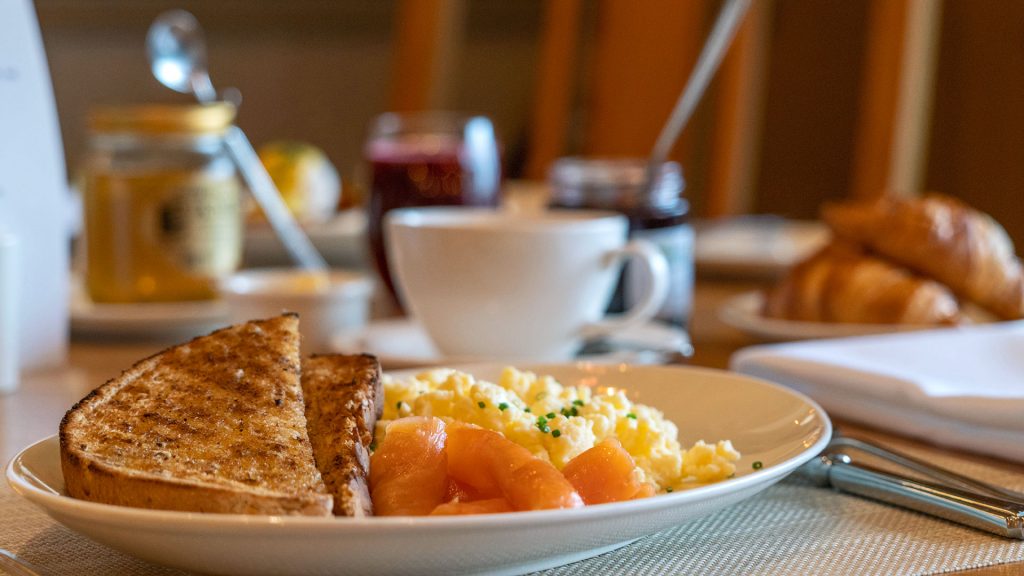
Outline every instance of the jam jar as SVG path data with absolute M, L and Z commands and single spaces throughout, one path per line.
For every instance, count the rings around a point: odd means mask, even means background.
M 686 329 L 692 308 L 694 269 L 694 232 L 689 220 L 689 204 L 683 195 L 685 183 L 679 163 L 667 162 L 662 165 L 653 186 L 645 192 L 647 161 L 642 159 L 612 159 L 569 157 L 560 159 L 553 164 L 549 176 L 551 187 L 550 206 L 560 208 L 585 208 L 617 211 L 627 216 L 630 224 L 630 237 L 648 240 L 662 249 L 668 263 L 670 276 L 669 294 L 658 315 L 660 321 Z M 610 306 L 611 311 L 620 311 L 633 303 L 636 294 L 642 293 L 639 275 L 631 275 L 627 265 Z
M 380 277 L 397 304 L 397 295 L 387 260 L 384 237 L 384 217 L 387 212 L 399 208 L 440 205 L 459 206 L 498 207 L 502 176 L 500 146 L 491 120 L 484 116 L 467 116 L 457 113 L 427 111 L 423 112 L 385 113 L 374 120 L 365 148 L 365 155 L 371 175 L 368 209 L 368 233 L 370 249 Z
M 89 115 L 90 154 L 83 171 L 82 190 L 85 231 L 85 284 L 89 295 L 94 302 L 136 302 L 214 299 L 218 280 L 238 268 L 242 251 L 241 187 L 233 163 L 224 150 L 223 136 L 235 118 L 235 108 L 226 102 L 198 105 L 155 105 L 98 108 Z

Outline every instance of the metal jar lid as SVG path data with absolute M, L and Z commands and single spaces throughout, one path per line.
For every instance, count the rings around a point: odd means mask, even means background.
M 226 102 L 204 104 L 175 105 L 163 104 L 98 107 L 89 114 L 89 128 L 96 133 L 132 133 L 152 135 L 179 134 L 188 135 L 221 134 L 231 125 L 235 118 L 236 110 L 235 106 Z
M 566 157 L 556 161 L 548 174 L 555 199 L 564 206 L 625 207 L 646 205 L 657 207 L 673 206 L 680 202 L 685 183 L 680 165 L 674 161 L 663 164 L 656 182 L 649 193 L 645 194 L 643 189 L 646 179 L 647 160 L 637 158 L 598 158 Z

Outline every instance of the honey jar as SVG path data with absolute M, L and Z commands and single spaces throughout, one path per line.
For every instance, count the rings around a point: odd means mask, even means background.
M 225 152 L 223 136 L 234 120 L 235 108 L 226 102 L 200 105 L 157 105 L 99 108 L 90 113 L 90 154 L 83 172 L 83 202 L 85 230 L 86 287 L 93 302 L 141 302 L 213 299 L 218 279 L 238 269 L 242 250 L 241 187 L 233 163 Z

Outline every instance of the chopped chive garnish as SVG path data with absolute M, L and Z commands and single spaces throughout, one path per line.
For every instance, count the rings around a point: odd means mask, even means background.
M 507 409 L 510 406 L 506 403 L 503 402 L 498 405 L 499 410 L 503 411 Z
M 625 416 L 628 418 L 636 420 L 637 418 L 637 417 L 635 413 L 629 413 Z
M 763 463 L 760 461 L 757 461 L 753 462 L 752 467 L 754 470 L 758 470 L 763 468 Z
M 396 409 L 401 410 L 403 402 L 402 401 L 398 401 L 396 404 Z
M 539 416 L 537 419 L 537 423 L 539 426 L 542 425 L 546 424 L 548 420 L 545 416 Z
M 673 492 L 675 490 L 671 487 L 667 487 L 669 488 L 666 488 L 666 492 L 669 493 Z
M 550 431 L 550 427 L 545 423 L 541 423 L 539 421 L 537 425 L 539 430 L 543 433 L 547 433 Z
M 579 413 L 577 408 L 575 406 L 570 409 L 568 413 L 572 416 L 578 416 Z
M 556 438 L 560 437 L 561 433 L 560 430 L 556 429 L 552 431 L 551 432 L 552 437 Z
M 576 406 L 580 406 L 580 407 L 584 406 L 584 402 L 582 400 L 578 399 L 572 401 L 572 403 Z
M 563 416 L 568 418 L 571 414 L 568 409 L 564 408 L 563 407 L 560 411 L 560 412 Z
M 479 401 L 478 403 L 478 407 L 482 409 L 486 407 L 486 405 L 483 401 Z
M 376 441 L 372 441 L 369 446 L 369 450 L 372 452 L 376 450 L 377 444 L 376 446 Z
M 557 415 L 553 412 L 550 412 L 545 416 L 549 419 L 554 419 L 556 416 Z
M 530 407 L 526 407 L 525 409 L 524 407 L 524 412 L 528 413 L 532 412 Z

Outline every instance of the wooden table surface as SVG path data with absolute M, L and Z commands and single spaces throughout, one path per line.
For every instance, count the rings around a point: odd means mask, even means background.
M 26 375 L 19 390 L 13 394 L 0 397 L 0 462 L 5 462 L 26 445 L 56 432 L 59 421 L 69 407 L 95 387 L 138 360 L 165 347 L 167 342 L 110 342 L 79 340 L 72 343 L 66 366 Z M 695 347 L 694 365 L 718 368 L 727 368 L 730 355 L 738 349 L 757 342 L 739 331 L 723 324 L 717 317 L 717 308 L 727 299 L 737 294 L 764 286 L 763 282 L 747 281 L 700 281 L 697 286 L 691 332 Z M 1024 562 L 966 571 L 961 574 L 988 575 L 1024 574 Z M 1024 465 L 1006 463 L 1012 468 L 1024 475 Z

